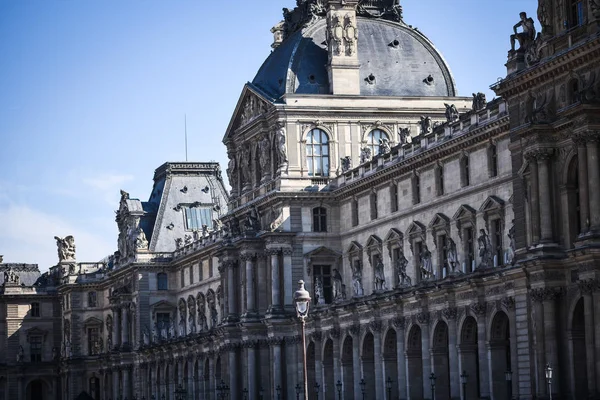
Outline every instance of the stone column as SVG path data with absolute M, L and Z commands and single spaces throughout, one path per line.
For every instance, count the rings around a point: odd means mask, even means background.
M 126 366 L 122 369 L 123 383 L 123 389 L 122 387 L 123 398 L 127 397 L 125 398 L 131 399 L 130 382 L 131 366 Z
M 423 374 L 423 393 L 425 399 L 432 399 L 432 394 L 430 384 L 429 377 L 432 372 L 431 363 L 430 347 L 429 328 L 430 316 L 428 312 L 417 314 L 417 319 L 422 330 L 421 339 L 422 362 Z
M 245 313 L 246 317 L 250 316 L 256 313 L 256 307 L 255 284 L 255 263 L 256 255 L 254 254 L 246 253 L 241 255 L 241 259 L 245 262 L 246 278 L 246 311 Z
M 578 169 L 579 201 L 581 234 L 588 232 L 589 228 L 589 220 L 590 216 L 589 203 L 588 176 L 588 171 L 587 150 L 585 140 L 577 140 L 578 150 Z
M 113 324 L 112 331 L 112 338 L 113 348 L 117 348 L 119 347 L 120 339 L 120 320 L 119 311 L 118 307 L 112 307 Z M 108 351 L 112 350 L 113 349 L 108 349 Z
M 248 382 L 248 387 L 249 399 L 256 399 L 258 394 L 257 375 L 257 362 L 256 353 L 257 351 L 253 342 L 246 343 L 247 349 L 247 360 Z
M 297 286 L 293 281 L 292 274 L 292 256 L 293 252 L 291 248 L 282 248 L 283 258 L 283 282 L 282 282 L 284 289 L 284 304 L 286 308 L 293 312 L 295 308 L 293 300 L 293 296 Z
M 540 226 L 540 239 L 542 243 L 548 243 L 553 242 L 552 215 L 551 181 L 550 178 L 550 159 L 552 152 L 548 150 L 538 152 L 537 155 L 539 186 L 539 202 Z
M 270 249 L 268 253 L 270 257 L 271 271 L 271 313 L 275 314 L 281 311 L 281 300 L 280 288 L 281 280 L 280 275 L 279 254 L 278 250 Z
M 362 399 L 362 394 L 360 384 L 362 377 L 361 367 L 360 352 L 360 326 L 351 326 L 351 332 L 353 339 L 353 364 L 354 386 L 354 399 Z
M 599 185 L 600 179 L 600 164 L 598 149 L 598 143 L 599 139 L 598 135 L 589 135 L 587 143 L 587 163 L 589 188 L 590 224 L 590 230 L 596 233 L 600 231 L 600 189 Z
M 379 321 L 375 321 L 370 324 L 373 335 L 374 341 L 374 351 L 375 391 L 375 395 L 377 399 L 382 399 L 386 398 L 385 389 L 385 383 L 383 367 L 382 341 L 381 337 L 382 323 Z
M 445 309 L 442 312 L 448 322 L 448 352 L 449 368 L 450 392 L 450 398 L 455 399 L 460 398 L 460 372 L 458 359 L 457 336 L 457 309 L 453 307 Z
M 597 284 L 597 281 L 591 281 L 592 285 L 579 285 L 583 294 L 584 304 L 585 332 L 585 338 L 588 386 L 588 393 L 596 393 L 597 387 L 597 383 L 594 377 L 596 377 L 596 367 L 594 357 L 595 353 L 594 334 L 595 336 L 594 317 L 594 306 L 592 293 L 594 288 L 594 284 Z
M 113 399 L 117 399 L 120 394 L 119 381 L 119 370 L 113 367 L 112 372 L 112 397 Z
M 540 237 L 540 223 L 539 219 L 540 215 L 539 210 L 539 189 L 538 168 L 537 159 L 530 153 L 525 156 L 529 160 L 530 174 L 530 192 L 529 199 L 531 207 L 531 216 L 532 238 L 532 243 L 535 244 L 539 243 Z
M 546 341 L 544 336 L 544 312 L 542 303 L 546 297 L 545 289 L 531 289 L 531 297 L 533 301 L 532 308 L 533 334 L 532 334 L 534 343 L 535 353 L 534 366 L 535 364 L 535 381 L 532 385 L 538 396 L 544 398 L 547 393 L 547 387 L 545 379 L 545 371 L 544 371 L 546 359 L 545 354 L 545 345 Z
M 597 389 L 600 389 L 600 323 L 600 293 L 598 284 L 596 282 L 596 288 L 592 295 L 593 303 L 593 307 L 591 311 L 593 315 L 592 319 L 594 328 L 594 335 L 595 351 L 593 355 L 590 355 L 590 358 L 595 358 L 595 370 L 596 374 L 595 377 L 597 384 Z M 588 380 L 590 379 L 588 376 Z
M 342 375 L 341 352 L 340 341 L 341 333 L 338 328 L 334 328 L 334 329 L 330 331 L 331 336 L 333 343 L 333 361 L 334 387 L 335 393 L 337 393 L 337 389 L 336 385 L 338 381 L 342 382 Z
M 323 369 L 322 350 L 323 350 L 322 343 L 322 335 L 320 331 L 312 333 L 311 337 L 314 343 L 315 353 L 315 367 L 314 365 L 315 373 L 315 382 L 319 384 L 321 392 L 322 392 L 324 385 L 324 376 Z M 309 393 L 314 393 L 314 387 L 308 386 Z M 319 395 L 319 399 L 323 396 Z
M 238 386 L 238 370 L 237 349 L 231 344 L 228 351 L 228 362 L 229 380 L 228 384 L 230 389 L 231 398 L 236 398 L 241 392 Z
M 405 327 L 406 321 L 404 317 L 399 317 L 395 319 L 394 318 L 393 323 L 396 329 L 397 341 L 396 345 L 397 347 L 397 369 L 398 381 L 397 383 L 398 387 L 399 399 L 407 399 L 408 397 L 406 376 L 405 345 Z
M 235 261 L 229 261 L 224 265 L 227 269 L 227 292 L 228 320 L 231 321 L 237 320 L 238 317 L 237 312 L 236 291 L 237 287 L 235 279 L 235 269 L 236 265 L 237 265 Z
M 487 360 L 488 354 L 486 343 L 487 342 L 486 323 L 487 305 L 484 303 L 476 303 L 470 307 L 471 309 L 476 316 L 477 326 L 477 347 L 479 368 L 480 390 L 480 396 L 483 398 L 490 398 L 491 394 L 490 379 L 489 364 Z
M 272 359 L 273 377 L 273 385 L 271 393 L 276 393 L 276 389 L 278 386 L 283 389 L 282 373 L 283 367 L 282 363 L 281 338 L 272 338 L 271 342 L 273 361 Z
M 129 344 L 129 314 L 128 312 L 129 308 L 129 304 L 126 303 L 122 308 L 121 311 L 121 348 L 128 348 Z

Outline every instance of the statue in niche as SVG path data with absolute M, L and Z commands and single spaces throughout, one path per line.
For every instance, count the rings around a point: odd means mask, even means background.
M 410 137 L 410 133 L 411 131 L 410 127 L 407 127 L 403 128 L 399 128 L 400 145 L 401 143 L 402 145 L 408 143 Z
M 484 268 L 489 268 L 493 266 L 493 257 L 492 246 L 491 241 L 489 236 L 484 229 L 480 229 L 480 236 L 478 237 L 478 241 L 479 255 L 481 259 L 481 264 L 480 262 L 479 268 L 486 269 Z
M 17 363 L 22 363 L 24 360 L 24 349 L 22 345 L 20 345 L 19 348 L 19 350 L 17 354 Z
M 459 119 L 459 113 L 454 104 L 449 105 L 449 104 L 444 103 L 444 105 L 446 109 L 445 114 L 448 123 L 449 122 L 453 122 Z
M 263 177 L 270 173 L 270 162 L 271 158 L 270 149 L 270 143 L 268 135 L 264 135 L 259 142 L 259 161 L 261 170 Z
M 346 156 L 340 159 L 341 161 L 342 173 L 344 173 L 350 170 L 352 167 L 351 157 L 350 156 Z
M 408 261 L 404 254 L 404 252 L 400 249 L 398 257 L 395 262 L 397 278 L 399 287 L 410 286 L 411 284 L 411 279 L 408 275 L 406 271 L 408 263 Z
M 216 294 L 216 298 L 218 306 L 218 307 L 221 317 L 224 315 L 224 307 L 223 296 L 222 287 L 219 285 L 217 288 Z
M 391 146 L 389 140 L 386 138 L 381 138 L 379 141 L 379 155 L 389 154 L 391 151 Z
M 158 334 L 158 329 L 155 323 L 152 328 L 151 337 L 152 342 L 154 343 L 158 343 L 159 339 Z
M 354 296 L 358 297 L 359 296 L 363 296 L 364 292 L 362 284 L 362 262 L 358 260 L 353 262 L 352 275 L 353 286 Z
M 519 51 L 525 51 L 531 44 L 535 38 L 536 32 L 534 22 L 532 18 L 528 18 L 526 12 L 522 12 L 518 15 L 520 16 L 520 20 L 513 28 L 514 34 L 510 36 L 511 47 L 511 51 L 515 51 L 515 42 L 518 41 L 520 46 Z M 521 28 L 522 32 L 517 32 L 517 28 Z
M 189 316 L 188 323 L 188 333 L 191 334 L 195 334 L 196 332 L 196 328 L 195 315 L 190 314 Z
M 211 314 L 211 320 L 212 326 L 211 324 L 211 329 L 216 329 L 218 324 L 218 312 L 215 304 L 213 303 L 210 308 Z
M 168 339 L 172 339 L 176 337 L 175 332 L 175 324 L 173 319 L 171 318 L 168 325 Z
M 477 93 L 473 93 L 473 98 L 472 107 L 473 111 L 480 111 L 486 108 L 487 103 L 486 99 L 486 95 L 483 93 L 479 92 Z
M 66 261 L 71 261 L 75 260 L 75 256 L 76 248 L 74 238 L 72 235 L 70 235 L 63 238 L 56 236 L 53 238 L 56 240 L 58 253 L 59 262 Z
M 288 161 L 286 145 L 286 132 L 283 123 L 277 123 L 276 125 L 275 144 L 276 142 L 278 161 L 278 167 L 281 173 L 287 173 Z
M 332 278 L 333 284 L 333 297 L 335 301 L 342 300 L 344 299 L 343 281 L 340 273 L 337 269 L 333 269 L 333 274 Z
M 361 149 L 360 160 L 361 164 L 371 161 L 372 157 L 371 147 L 363 147 L 365 148 Z
M 186 322 L 186 311 L 187 309 L 185 301 L 180 301 L 179 306 L 179 313 L 180 317 L 179 324 L 179 336 L 184 336 L 186 331 L 185 320 Z
M 515 228 L 514 219 L 511 226 L 509 230 L 508 235 L 510 242 L 507 259 L 508 264 L 510 265 L 514 265 L 516 261 L 516 247 Z
M 197 305 L 198 317 L 199 331 L 201 332 L 207 330 L 208 330 L 206 312 L 206 303 L 204 295 L 200 292 L 197 297 Z
M 423 244 L 423 245 L 420 257 L 421 257 L 421 270 L 423 279 L 430 279 L 434 277 L 433 270 L 432 255 L 428 248 L 427 244 Z
M 160 327 L 159 326 L 160 332 L 160 340 L 167 340 L 168 338 L 168 328 L 169 323 L 163 321 Z
M 320 277 L 316 277 L 315 280 L 314 288 L 314 292 L 315 300 L 317 305 L 323 305 L 325 304 L 325 300 L 323 290 L 323 286 L 322 281 Z
M 420 119 L 419 124 L 421 128 L 421 134 L 429 134 L 433 132 L 433 125 L 432 121 L 430 117 L 421 116 Z
M 447 251 L 447 263 L 450 269 L 451 270 L 447 273 L 452 273 L 456 272 L 456 269 L 459 264 L 458 256 L 457 252 L 457 248 L 456 244 L 452 238 L 448 238 Z
M 384 273 L 384 265 L 381 259 L 377 258 L 377 262 L 375 263 L 374 272 L 374 283 L 375 291 L 379 291 L 386 290 L 385 278 Z
M 283 211 L 282 207 L 277 207 L 273 206 L 271 210 L 270 222 L 271 221 L 272 221 L 269 226 L 271 232 L 280 231 L 281 231 L 281 226 L 283 225 L 284 219 Z
M 235 190 L 237 181 L 238 174 L 236 166 L 236 158 L 235 153 L 231 152 L 228 154 L 229 158 L 228 167 L 226 170 L 230 186 Z
M 242 157 L 241 161 L 243 178 L 245 184 L 250 185 L 252 182 L 252 175 L 251 156 L 250 149 L 247 145 L 242 152 Z
M 112 316 L 108 316 L 106 320 L 107 334 L 107 350 L 111 350 L 113 346 L 112 338 L 113 326 Z

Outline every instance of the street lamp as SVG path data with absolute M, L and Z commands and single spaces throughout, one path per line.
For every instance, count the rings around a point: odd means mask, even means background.
M 340 400 L 342 399 L 341 394 L 342 390 L 342 386 L 343 386 L 340 380 L 338 380 L 336 384 L 337 392 L 338 390 L 338 400 Z
M 388 376 L 387 380 L 386 381 L 386 388 L 387 390 L 388 400 L 391 400 L 391 396 L 392 384 L 393 383 L 391 379 L 392 378 Z
M 302 386 L 301 388 L 300 384 L 298 384 L 295 386 L 296 394 L 296 399 L 299 400 L 299 397 L 302 390 Z
M 315 399 L 318 400 L 319 394 L 319 392 L 320 386 L 318 382 L 315 382 L 314 389 L 315 387 Z
M 468 378 L 468 375 L 464 369 L 461 375 L 460 374 L 460 379 L 462 387 L 463 396 L 463 400 L 466 400 L 467 396 L 466 393 L 466 386 Z
M 430 379 L 432 395 L 432 399 L 435 400 L 435 382 L 437 378 L 436 377 L 434 373 L 431 373 L 429 379 Z
M 366 383 L 363 377 L 360 382 L 359 384 L 361 388 L 362 398 L 364 400 L 365 398 L 365 389 Z
M 512 400 L 512 372 L 509 367 L 505 373 L 505 378 L 507 386 L 507 398 L 510 400 Z
M 304 389 L 304 394 L 306 400 L 308 397 L 307 366 L 306 355 L 305 324 L 305 320 L 308 314 L 309 309 L 309 305 L 311 298 L 309 294 L 306 290 L 304 286 L 304 281 L 301 279 L 298 283 L 299 287 L 294 296 L 294 300 L 298 317 L 301 321 L 302 340 L 303 358 L 303 365 L 304 373 L 303 377 Z
M 549 399 L 552 400 L 552 384 L 551 384 L 553 376 L 553 369 L 549 363 L 546 366 L 545 370 L 545 374 L 547 382 L 549 395 Z

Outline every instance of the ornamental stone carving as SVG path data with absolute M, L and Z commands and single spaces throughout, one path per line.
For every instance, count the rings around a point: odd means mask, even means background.
M 532 18 L 528 18 L 526 12 L 522 12 L 518 15 L 520 16 L 520 21 L 515 24 L 513 28 L 514 34 L 510 35 L 511 51 L 515 52 L 515 45 L 518 41 L 520 48 L 517 50 L 524 53 L 532 43 L 536 36 L 536 32 L 534 22 Z M 516 31 L 521 27 L 521 33 Z
M 288 161 L 286 139 L 286 132 L 284 124 L 279 121 L 275 126 L 275 143 L 277 151 L 277 155 L 278 169 L 281 174 L 287 174 Z
M 70 235 L 63 238 L 56 236 L 54 237 L 55 241 L 56 239 L 59 262 L 68 261 L 74 261 L 75 259 L 76 249 L 74 237 Z
M 429 134 L 433 132 L 433 123 L 431 118 L 427 116 L 421 116 L 420 119 L 419 124 L 421 129 L 420 132 L 423 135 Z
M 487 307 L 486 303 L 478 302 L 477 303 L 471 304 L 470 308 L 473 313 L 478 316 L 482 316 L 486 315 Z
M 505 297 L 501 300 L 501 304 L 505 309 L 509 310 L 513 310 L 515 307 L 515 301 L 514 297 L 510 296 L 506 297 Z
M 586 280 L 582 280 L 577 282 L 577 283 L 582 294 L 584 294 L 589 295 L 596 291 L 600 290 L 600 281 L 597 279 L 588 279 Z
M 399 329 L 404 329 L 406 325 L 406 318 L 404 317 L 396 317 L 391 320 L 392 327 L 393 326 Z
M 356 49 L 358 38 L 358 30 L 355 24 L 351 15 L 346 13 L 344 20 L 345 20 L 344 32 L 343 36 L 345 40 L 345 48 L 347 56 L 351 56 L 356 53 Z
M 453 104 L 448 104 L 444 103 L 444 105 L 446 109 L 445 114 L 447 122 L 453 122 L 458 120 L 459 118 L 459 113 L 455 105 Z
M 423 313 L 418 313 L 416 316 L 416 320 L 417 320 L 419 324 L 428 324 L 430 321 L 430 316 L 429 312 L 421 312 Z
M 455 320 L 457 317 L 458 313 L 458 309 L 455 307 L 450 307 L 442 310 L 442 315 L 448 320 Z

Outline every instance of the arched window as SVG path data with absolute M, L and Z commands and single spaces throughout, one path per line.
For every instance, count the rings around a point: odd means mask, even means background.
M 326 133 L 319 129 L 313 129 L 308 134 L 306 140 L 306 148 L 308 172 L 309 176 L 329 176 L 329 150 L 328 137 Z
M 157 289 L 160 290 L 168 290 L 168 277 L 166 273 L 158 273 L 157 276 Z
M 313 209 L 313 232 L 327 232 L 327 210 L 323 207 L 317 207 Z
M 377 156 L 380 152 L 380 139 L 385 139 L 389 141 L 388 134 L 383 131 L 379 129 L 373 129 L 368 135 L 366 139 L 368 144 L 366 146 L 370 148 L 372 156 Z

